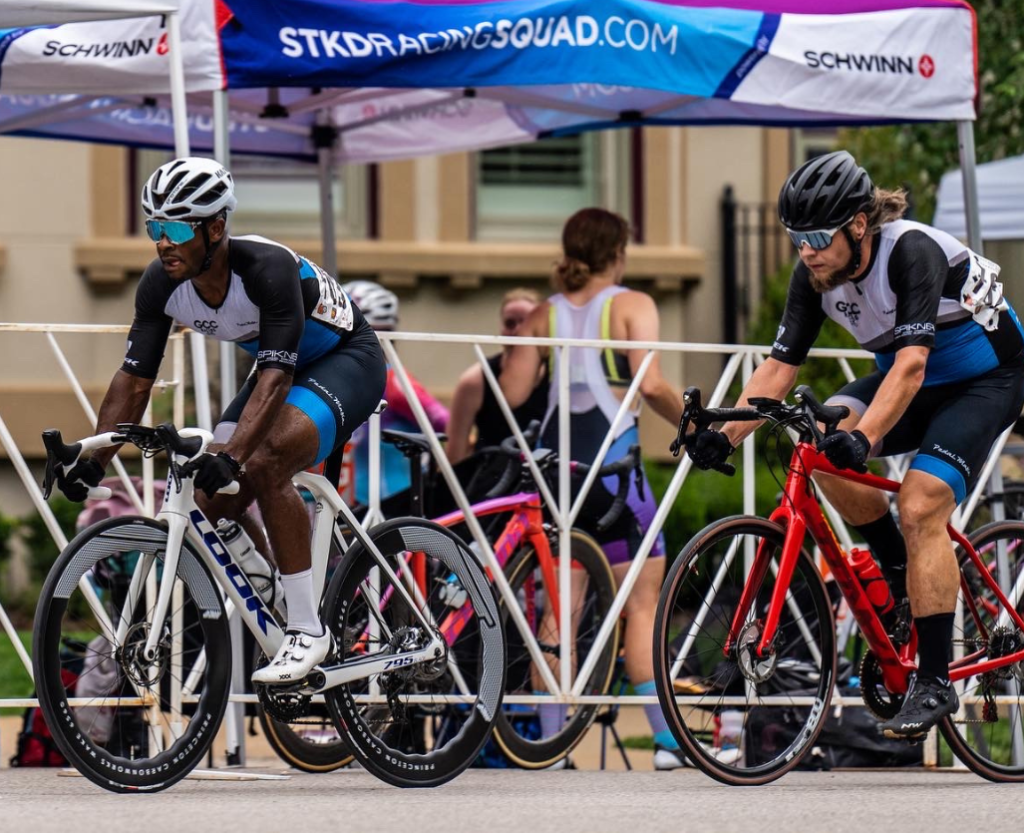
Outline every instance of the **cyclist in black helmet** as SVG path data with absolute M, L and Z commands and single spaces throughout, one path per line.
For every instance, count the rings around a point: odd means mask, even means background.
M 945 527 L 957 505 L 966 498 L 999 434 L 1019 417 L 1024 400 L 1024 334 L 1015 311 L 1002 296 L 997 267 L 939 229 L 902 219 L 907 207 L 905 192 L 876 189 L 866 171 L 844 150 L 815 158 L 790 175 L 780 193 L 777 210 L 799 254 L 770 358 L 757 369 L 741 396 L 740 405 L 757 396 L 781 399 L 789 392 L 825 318 L 833 318 L 875 355 L 878 370 L 845 386 L 828 401 L 849 406 L 851 415 L 818 447 L 837 468 L 859 468 L 872 457 L 917 451 L 898 497 L 901 531 L 889 510 L 886 496 L 876 490 L 823 475 L 820 488 L 876 553 L 897 599 L 908 596 L 919 639 L 919 665 L 899 715 L 881 726 L 888 737 L 919 738 L 959 704 L 949 679 L 954 610 L 959 584 L 958 566 Z M 691 453 L 697 467 L 708 468 L 724 461 L 754 426 L 750 423 L 734 423 L 702 433 Z

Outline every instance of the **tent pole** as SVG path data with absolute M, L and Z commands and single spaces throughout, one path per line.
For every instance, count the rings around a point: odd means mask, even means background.
M 226 757 L 228 765 L 244 766 L 246 762 L 246 749 L 244 704 L 235 702 L 229 704 L 226 715 L 227 743 Z M 213 91 L 214 147 L 214 158 L 225 167 L 230 169 L 229 118 L 228 92 L 224 90 Z M 223 340 L 219 345 L 221 414 L 225 411 L 236 394 L 235 374 L 235 344 Z M 232 667 L 231 694 L 244 694 L 245 688 L 242 623 L 240 616 L 232 615 L 229 620 L 232 650 Z
M 964 205 L 968 246 L 979 255 L 983 254 L 983 243 L 980 225 L 980 213 L 977 187 L 976 164 L 976 154 L 973 122 L 969 120 L 957 121 L 957 128 L 964 197 Z
M 229 110 L 228 93 L 225 89 L 213 92 L 214 145 L 214 158 L 225 167 L 230 169 Z M 220 342 L 221 413 L 227 408 L 237 392 L 236 383 L 236 356 L 234 343 L 228 342 Z
M 178 13 L 168 13 L 167 18 L 170 61 L 170 75 L 171 97 L 175 142 L 175 153 L 178 158 L 190 155 L 190 147 L 185 90 L 185 80 L 180 19 Z
M 334 177 L 333 158 L 334 149 L 337 139 L 337 132 L 331 121 L 330 111 L 325 108 L 317 111 L 313 139 L 317 150 L 320 202 L 320 212 L 322 243 L 321 267 L 329 274 L 337 278 L 337 263 L 335 213 L 333 198 L 333 181 Z
M 171 97 L 175 142 L 175 153 L 177 157 L 189 156 L 190 152 L 180 20 L 176 12 L 167 15 L 170 64 Z M 192 332 L 190 337 L 193 371 L 193 379 L 198 425 L 208 430 L 212 429 L 205 344 L 203 334 Z

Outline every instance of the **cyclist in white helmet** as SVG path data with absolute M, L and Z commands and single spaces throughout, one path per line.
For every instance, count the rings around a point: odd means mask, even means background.
M 357 280 L 345 284 L 343 288 L 375 331 L 385 332 L 397 330 L 399 318 L 399 302 L 395 293 L 379 284 L 371 281 Z M 385 515 L 408 514 L 408 497 L 402 493 L 409 488 L 411 482 L 410 463 L 394 446 L 386 443 L 381 446 L 380 496 L 382 500 L 395 499 L 383 507 Z M 388 365 L 384 397 L 389 405 L 381 416 L 381 428 L 412 432 L 420 431 L 410 404 L 392 370 Z M 353 435 L 356 497 L 360 503 L 369 503 L 369 460 L 368 431 L 364 426 Z M 425 411 L 434 430 L 440 432 L 445 429 L 449 416 L 448 409 L 433 397 L 412 375 L 408 373 L 413 392 Z
M 384 391 L 385 364 L 373 330 L 331 275 L 279 243 L 258 236 L 228 237 L 228 214 L 237 206 L 231 174 L 216 161 L 191 156 L 174 160 L 156 169 L 141 191 L 147 233 L 156 245 L 157 258 L 147 267 L 137 289 L 134 318 L 123 365 L 114 376 L 99 412 L 98 432 L 141 419 L 174 321 L 220 340 L 233 341 L 256 358 L 256 369 L 223 415 L 209 450 L 194 464 L 197 498 L 209 518 L 229 517 L 240 521 L 264 556 L 272 553 L 281 571 L 288 612 L 286 639 L 272 662 L 252 675 L 255 683 L 274 684 L 300 682 L 330 651 L 330 637 L 321 626 L 311 577 L 310 524 L 303 501 L 292 484 L 292 476 L 329 456 L 372 413 Z M 89 486 L 97 485 L 116 450 L 104 448 L 78 464 L 58 484 L 69 499 L 83 501 Z M 245 511 L 254 499 L 258 503 L 272 544 Z M 236 496 L 217 495 L 218 490 L 237 480 L 241 488 Z

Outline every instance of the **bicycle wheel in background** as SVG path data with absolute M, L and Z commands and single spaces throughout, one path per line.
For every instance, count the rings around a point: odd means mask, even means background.
M 811 748 L 821 729 L 834 684 L 836 665 L 834 621 L 828 595 L 814 563 L 805 549 L 797 560 L 771 654 L 761 659 L 755 653 L 772 593 L 785 536 L 781 526 L 761 518 L 738 516 L 712 523 L 690 541 L 670 569 L 657 607 L 654 642 L 655 676 L 660 704 L 672 731 L 686 756 L 709 776 L 730 785 L 756 785 L 773 781 L 793 768 Z M 745 563 L 763 549 L 771 560 L 735 645 L 726 651 L 725 644 L 745 583 Z
M 599 705 L 565 706 L 565 720 L 560 730 L 546 738 L 540 734 L 536 706 L 504 704 L 495 725 L 495 739 L 505 754 L 519 766 L 530 769 L 544 768 L 564 758 L 583 738 L 593 722 Z M 572 653 L 573 680 L 581 663 L 586 659 L 615 598 L 616 588 L 614 576 L 602 549 L 592 537 L 579 530 L 572 530 L 572 622 L 574 637 Z M 549 595 L 559 592 L 546 587 L 539 558 L 533 546 L 525 546 L 505 566 L 505 575 L 520 604 L 531 632 L 538 642 L 556 679 L 560 679 L 558 624 L 549 607 Z M 508 675 L 505 694 L 531 695 L 546 689 L 528 652 L 522 635 L 511 620 L 505 601 L 499 596 L 508 647 Z M 607 694 L 618 653 L 620 629 L 617 624 L 601 652 L 593 673 L 583 693 L 588 696 Z M 557 557 L 553 563 L 557 579 L 559 569 Z
M 369 536 L 408 589 L 422 580 L 422 599 L 416 602 L 426 618 L 437 628 L 448 652 L 433 662 L 401 667 L 324 692 L 333 717 L 351 744 L 356 758 L 371 772 L 396 787 L 437 786 L 457 776 L 475 760 L 490 733 L 500 707 L 505 679 L 505 646 L 500 615 L 486 574 L 466 545 L 446 529 L 431 522 L 406 517 L 382 523 L 369 531 Z M 355 543 L 346 554 L 333 577 L 325 602 L 325 621 L 336 638 L 341 658 L 353 659 L 412 650 L 430 640 L 416 616 L 361 543 Z M 458 695 L 460 702 L 448 703 L 450 695 Z
M 968 678 L 955 684 L 960 698 L 960 711 L 939 724 L 945 744 L 940 744 L 939 765 L 952 765 L 954 755 L 978 775 L 993 781 L 1024 781 L 1024 661 Z M 972 562 L 958 549 L 964 586 L 969 589 L 970 599 L 964 599 L 962 622 L 954 628 L 954 664 L 959 656 L 973 657 L 975 661 L 994 659 L 1024 650 L 1024 634 L 1006 614 Z M 1024 523 L 1008 520 L 987 525 L 973 533 L 970 539 L 986 568 L 996 580 L 1019 612 L 1024 612 Z
M 118 518 L 101 522 L 80 533 L 59 556 L 43 587 L 35 616 L 33 649 L 35 681 L 41 709 L 59 750 L 84 777 L 113 792 L 156 791 L 168 788 L 189 773 L 201 761 L 216 734 L 228 701 L 231 666 L 229 631 L 219 588 L 189 541 L 183 542 L 177 575 L 184 588 L 179 600 L 173 601 L 164 623 L 152 623 L 156 595 L 141 592 L 129 613 L 125 640 L 116 646 L 86 597 L 94 593 L 100 609 L 116 631 L 124 617 L 132 577 L 148 568 L 162 582 L 168 534 L 164 525 L 144 518 Z M 193 691 L 176 714 L 171 682 L 184 683 L 191 675 Z M 153 627 L 160 633 L 154 658 L 146 659 L 142 649 Z M 69 705 L 69 696 L 87 698 L 97 704 Z M 198 658 L 205 653 L 204 671 L 196 666 Z

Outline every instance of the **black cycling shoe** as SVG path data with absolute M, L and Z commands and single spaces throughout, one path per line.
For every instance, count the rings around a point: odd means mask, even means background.
M 956 712 L 959 706 L 957 695 L 949 680 L 942 680 L 930 675 L 921 676 L 915 673 L 910 676 L 909 688 L 900 711 L 896 716 L 879 725 L 884 737 L 911 740 L 920 740 L 943 718 Z

